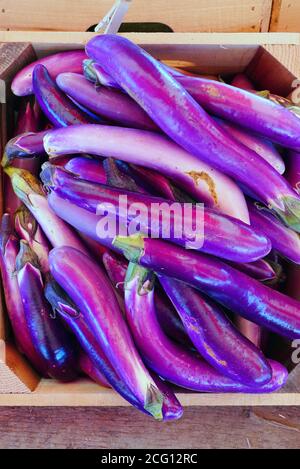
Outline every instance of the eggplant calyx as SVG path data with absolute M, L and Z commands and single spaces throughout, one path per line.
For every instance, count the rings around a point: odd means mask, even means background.
M 66 293 L 52 277 L 50 277 L 47 282 L 45 288 L 45 296 L 47 300 L 50 304 L 52 308 L 54 315 L 57 311 L 62 317 L 69 316 L 73 318 L 76 318 L 80 316 L 80 312 L 76 308 L 76 307 Z
M 10 177 L 11 181 L 14 191 L 19 198 L 25 203 L 26 201 L 32 193 L 36 193 L 45 196 L 38 181 L 29 171 L 22 169 L 9 166 L 4 169 L 5 173 Z
M 154 286 L 155 277 L 153 273 L 147 269 L 133 262 L 130 262 L 126 273 L 125 284 L 125 288 L 132 281 L 136 279 L 138 283 L 137 290 L 139 296 L 146 295 L 153 290 Z
M 163 420 L 163 416 L 162 409 L 163 404 L 164 396 L 155 385 L 150 384 L 147 389 L 146 402 L 144 406 L 144 409 L 148 412 L 157 420 Z
M 116 236 L 113 241 L 113 245 L 122 250 L 124 255 L 128 260 L 133 262 L 138 263 L 139 260 L 143 252 L 144 246 L 144 242 L 143 240 L 144 236 L 140 234 L 130 236 L 126 237 L 122 236 Z
M 32 250 L 27 242 L 28 241 L 20 240 L 20 249 L 16 259 L 16 267 L 17 271 L 20 271 L 26 264 L 30 264 L 34 267 L 40 270 L 40 266 L 38 258 L 34 251 Z
M 297 197 L 286 196 L 282 198 L 282 202 L 284 206 L 284 211 L 274 207 L 275 211 L 281 220 L 290 228 L 299 233 L 300 233 L 300 201 Z

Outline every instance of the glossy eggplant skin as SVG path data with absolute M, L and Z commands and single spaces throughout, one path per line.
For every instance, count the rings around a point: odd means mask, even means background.
M 77 125 L 92 122 L 90 118 L 77 107 L 74 104 L 70 99 L 66 97 L 49 75 L 47 68 L 43 64 L 39 64 L 34 67 L 32 80 L 34 93 L 39 104 L 44 113 L 51 123 L 56 127 L 63 127 L 69 125 Z
M 50 306 L 44 297 L 44 283 L 35 256 L 33 252 L 26 243 L 21 241 L 20 248 L 16 263 L 17 269 L 17 276 L 25 317 L 31 339 L 36 350 L 47 368 L 47 373 L 50 377 L 63 381 L 71 381 L 77 377 L 77 367 L 76 360 L 77 358 L 76 349 L 69 335 L 63 327 L 60 319 L 53 317 Z
M 287 377 L 287 371 L 279 363 L 269 363 L 272 367 L 272 380 L 260 387 L 250 387 L 234 381 L 218 372 L 198 356 L 170 340 L 162 331 L 156 317 L 154 302 L 154 292 L 149 283 L 149 277 L 145 281 L 141 276 L 139 269 L 136 265 L 127 276 L 127 284 L 125 292 L 126 316 L 136 343 L 147 365 L 163 378 L 177 385 L 191 390 L 203 392 L 246 392 L 254 393 L 269 392 L 283 385 Z
M 260 350 L 244 337 L 239 332 L 225 315 L 221 309 L 211 301 L 185 283 L 164 276 L 160 276 L 160 281 L 165 291 L 168 295 L 179 315 L 182 321 L 186 331 L 195 347 L 205 360 L 224 375 L 234 380 L 250 386 L 260 386 L 270 381 L 272 375 L 270 366 Z
M 208 208 L 203 209 L 201 220 L 194 207 L 191 207 L 190 213 L 186 213 L 185 206 L 178 203 L 176 213 L 172 209 L 173 203 L 163 199 L 84 181 L 78 178 L 59 167 L 46 164 L 41 174 L 41 178 L 46 188 L 56 191 L 58 195 L 75 204 L 94 213 L 111 212 L 118 217 L 119 224 L 123 223 L 133 224 L 137 213 L 130 212 L 130 207 L 141 204 L 148 209 L 147 216 L 140 221 L 141 229 L 143 233 L 158 237 L 166 236 L 173 243 L 216 255 L 223 258 L 239 262 L 252 262 L 268 254 L 271 248 L 269 240 L 244 223 L 221 214 Z M 160 213 L 169 215 L 170 233 L 164 234 L 164 229 Z M 199 228 L 199 240 L 191 228 L 198 218 L 201 224 L 197 222 Z M 120 196 L 126 197 L 126 214 L 120 207 Z M 161 208 L 155 212 L 152 209 L 154 205 Z M 179 209 L 181 216 L 176 218 Z M 200 231 L 203 227 L 203 238 Z M 151 221 L 148 214 L 151 214 Z
M 241 89 L 221 82 L 213 82 L 204 78 L 184 77 L 180 77 L 179 80 L 182 86 L 193 96 L 196 101 L 208 111 L 216 115 L 253 131 L 283 146 L 298 150 L 300 146 L 299 128 L 300 124 L 298 117 L 288 109 L 258 95 L 248 90 Z
M 43 376 L 47 377 L 47 368 L 35 348 L 31 337 L 29 331 L 25 315 L 16 273 L 16 260 L 19 250 L 19 241 L 13 233 L 9 214 L 4 214 L 1 221 L 0 242 L 0 267 L 6 307 L 9 318 L 17 344 L 22 353 L 26 356 L 36 370 Z
M 251 226 L 256 229 L 264 233 L 271 241 L 273 249 L 277 251 L 279 254 L 293 262 L 300 264 L 300 240 L 299 235 L 292 230 L 282 224 L 269 210 L 257 203 L 249 202 L 248 204 Z
M 65 73 L 60 75 L 56 79 L 56 83 L 62 91 L 84 106 L 107 120 L 126 127 L 139 128 L 147 130 L 159 130 L 153 122 L 138 104 L 128 96 L 120 91 L 103 87 L 96 88 L 95 86 L 85 79 L 83 75 L 71 73 Z
M 195 287 L 230 310 L 264 327 L 289 338 L 300 338 L 300 303 L 290 298 L 285 295 L 266 286 L 220 261 L 215 258 L 189 250 L 158 240 L 146 238 L 119 238 L 115 239 L 114 244 L 123 251 L 126 257 L 155 272 L 172 277 L 187 283 Z
M 50 158 L 77 153 L 87 153 L 92 155 L 110 157 L 120 159 L 126 162 L 144 166 L 155 170 L 169 177 L 195 199 L 236 218 L 242 219 L 245 223 L 249 223 L 249 217 L 244 196 L 240 189 L 232 180 L 198 159 L 162 135 L 148 131 L 101 125 L 81 125 L 52 130 L 44 137 L 44 147 Z M 235 203 L 231 204 L 233 199 Z
M 35 101 L 34 103 L 24 100 L 18 115 L 15 132 L 14 133 L 15 136 L 28 132 L 38 132 L 40 124 L 39 117 L 40 119 L 40 113 Z M 18 208 L 20 207 L 21 203 L 19 199 L 14 192 L 8 177 L 4 175 L 4 191 L 6 195 L 4 202 L 5 205 L 4 210 L 5 213 L 11 213 L 12 218 Z M 40 166 L 40 162 L 38 158 L 33 157 L 31 158 L 17 158 L 12 160 L 11 164 L 17 167 L 25 169 L 37 176 Z
M 249 263 L 229 263 L 233 267 L 238 270 L 258 280 L 263 281 L 274 281 L 277 277 L 277 273 L 274 269 L 269 262 L 264 259 L 260 259 L 256 261 Z
M 286 177 L 295 191 L 299 193 L 300 189 L 300 152 L 292 151 L 290 151 L 288 157 L 288 161 Z
M 187 77 L 180 77 L 176 79 L 165 71 L 161 64 L 138 46 L 127 39 L 116 35 L 101 35 L 93 38 L 87 43 L 86 50 L 88 55 L 93 59 L 101 63 L 104 68 L 140 106 L 144 109 L 157 125 L 173 140 L 187 151 L 240 183 L 251 191 L 262 202 L 276 211 L 288 225 L 292 225 L 296 231 L 300 231 L 300 199 L 281 175 L 255 152 L 233 138 L 218 125 L 193 98 L 181 84 L 181 80 L 203 80 L 199 78 Z M 292 140 L 295 145 L 300 147 L 300 120 L 286 109 L 274 104 L 271 110 L 276 115 L 284 110 L 288 114 L 284 117 L 289 120 L 290 125 L 294 124 L 296 130 Z M 218 85 L 231 86 L 207 80 L 210 86 L 219 93 Z M 249 94 L 253 98 L 251 93 L 231 87 L 237 92 Z M 255 96 L 257 100 L 262 100 L 262 105 L 268 101 Z M 249 109 L 244 105 L 248 120 Z M 286 131 L 279 129 L 286 137 Z M 257 120 L 257 107 L 254 114 Z M 231 113 L 236 114 L 236 107 Z M 212 93 L 206 90 L 208 95 Z
M 161 294 L 161 292 L 155 291 L 155 302 L 157 318 L 165 333 L 176 341 L 185 345 L 191 348 L 191 344 L 188 339 L 181 320 L 166 296 Z M 128 263 L 125 259 L 120 259 L 113 253 L 109 251 L 103 254 L 103 263 L 107 273 L 115 289 L 122 293 L 124 299 L 124 290 L 126 274 Z
M 66 246 L 53 249 L 49 254 L 50 269 L 54 278 L 70 297 L 75 304 L 94 334 L 109 361 L 142 406 L 156 418 L 161 418 L 161 413 L 163 397 L 144 366 L 135 346 L 119 307 L 115 294 L 109 281 L 102 269 L 88 256 L 75 249 Z
M 45 152 L 43 142 L 43 137 L 47 134 L 48 130 L 36 132 L 27 132 L 23 134 L 17 136 L 13 138 L 6 144 L 2 161 L 1 163 L 3 167 L 7 166 L 12 163 L 15 158 L 22 159 L 31 159 L 43 155 Z
M 106 184 L 106 175 L 103 166 L 102 162 L 91 158 L 80 156 L 71 159 L 66 163 L 65 167 L 68 171 L 72 172 L 82 179 L 93 182 L 102 184 Z
M 57 75 L 66 71 L 70 72 L 81 73 L 83 60 L 87 59 L 84 50 L 72 50 L 70 51 L 66 51 L 50 55 L 33 62 L 25 67 L 17 73 L 12 82 L 11 88 L 13 93 L 18 96 L 25 96 L 33 93 L 32 78 L 33 71 L 36 65 L 41 64 L 47 68 L 52 79 L 55 79 Z

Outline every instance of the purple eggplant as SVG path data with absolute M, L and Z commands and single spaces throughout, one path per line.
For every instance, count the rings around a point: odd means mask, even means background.
M 250 91 L 242 89 L 220 82 L 213 82 L 207 79 L 190 77 L 185 76 L 177 78 L 182 86 L 191 94 L 196 101 L 208 111 L 216 115 L 248 129 L 265 137 L 283 146 L 289 147 L 297 150 L 300 146 L 299 129 L 300 123 L 298 117 L 288 109 L 272 101 Z
M 93 121 L 86 115 L 77 107 L 74 104 L 70 99 L 66 97 L 49 75 L 48 71 L 44 65 L 40 64 L 34 66 L 32 80 L 34 93 L 39 104 L 45 115 L 54 126 L 59 127 L 63 127 L 68 125 L 85 124 Z
M 249 148 L 254 151 L 270 164 L 278 173 L 282 175 L 285 171 L 285 164 L 280 154 L 273 144 L 269 141 L 235 125 L 227 121 L 217 119 L 218 124 L 225 130 L 233 137 L 243 144 Z
M 169 202 L 163 199 L 84 181 L 61 168 L 46 163 L 41 174 L 41 178 L 46 187 L 55 191 L 59 195 L 82 208 L 86 209 L 95 214 L 99 212 L 99 207 L 104 211 L 118 216 L 119 224 L 133 223 L 137 213 L 129 208 L 139 204 L 147 209 L 147 216 L 138 218 L 142 232 L 155 237 L 164 237 L 177 244 L 191 247 L 227 259 L 239 262 L 249 262 L 254 261 L 268 254 L 271 247 L 269 240 L 258 232 L 253 231 L 250 227 L 242 222 L 221 214 L 208 208 L 204 209 L 203 217 L 200 229 L 204 227 L 204 236 L 199 245 L 192 227 L 197 218 L 196 208 L 191 206 L 191 211 L 186 211 L 183 205 L 176 203 L 177 210 L 172 210 L 173 202 Z M 168 216 L 169 226 L 169 233 L 164 233 L 160 213 Z M 126 197 L 126 211 L 124 206 L 120 207 L 120 196 Z M 154 206 L 160 210 L 153 210 Z M 177 217 L 179 210 L 181 216 Z
M 104 375 L 99 369 L 93 362 L 86 353 L 82 352 L 81 351 L 79 358 L 79 366 L 82 371 L 94 381 L 98 384 L 102 386 L 102 387 L 111 388 L 111 386 L 107 380 Z
M 120 160 L 116 160 L 112 158 L 106 158 L 103 162 L 103 168 L 105 172 L 106 176 L 106 180 L 104 184 L 120 189 L 131 190 L 129 191 L 137 192 L 146 193 L 143 187 L 137 184 L 136 178 L 132 177 L 133 172 L 127 163 Z
M 255 88 L 253 84 L 247 76 L 243 73 L 239 73 L 237 74 L 236 74 L 231 82 L 231 85 L 241 89 L 248 90 L 250 91 L 251 90 L 255 91 Z
M 166 334 L 178 342 L 190 346 L 188 339 L 181 320 L 167 298 L 159 292 L 155 291 L 155 297 L 156 313 L 159 322 Z M 106 252 L 103 256 L 103 264 L 110 280 L 114 286 L 115 290 L 122 293 L 122 300 L 124 296 L 124 289 L 126 274 L 128 263 L 123 259 L 118 258 L 110 252 Z
M 117 391 L 121 396 L 142 412 L 151 415 L 141 405 L 134 395 L 126 385 L 119 377 L 107 359 L 84 320 L 82 319 L 82 315 L 77 315 L 77 311 L 65 304 L 60 304 L 57 310 L 66 323 L 76 336 L 81 345 L 86 352 L 84 358 L 80 357 L 80 365 L 90 377 L 100 384 L 107 384 Z M 157 386 L 163 395 L 164 399 L 162 405 L 162 421 L 178 419 L 182 416 L 183 410 L 175 395 L 167 384 L 163 382 L 160 378 L 153 373 L 150 373 Z
M 125 292 L 126 314 L 135 342 L 148 366 L 163 378 L 177 385 L 191 390 L 203 392 L 241 392 L 254 393 L 269 392 L 283 385 L 287 377 L 287 370 L 281 365 L 275 362 L 270 362 L 272 369 L 272 379 L 266 384 L 259 387 L 253 387 L 234 381 L 220 373 L 205 362 L 197 355 L 189 351 L 167 338 L 160 327 L 156 317 L 152 282 L 145 270 L 135 265 L 134 267 L 129 269 L 127 279 Z
M 261 281 L 272 281 L 278 278 L 278 272 L 274 268 L 267 260 L 263 259 L 256 260 L 258 261 L 247 263 L 228 263 L 236 269 L 241 271 L 254 278 Z
M 158 130 L 157 127 L 144 111 L 128 96 L 120 91 L 102 87 L 97 88 L 81 75 L 72 73 L 63 73 L 57 77 L 56 82 L 60 89 L 65 93 L 87 108 L 109 121 L 128 127 L 137 128 L 148 130 Z
M 171 138 L 189 152 L 213 167 L 233 178 L 251 191 L 258 199 L 271 208 L 290 226 L 300 232 L 300 199 L 281 175 L 256 153 L 234 139 L 218 125 L 214 121 L 193 98 L 190 93 L 190 88 L 185 87 L 183 80 L 193 80 L 200 81 L 204 79 L 189 77 L 178 77 L 178 81 L 164 70 L 161 64 L 142 49 L 127 39 L 116 35 L 101 35 L 93 38 L 87 43 L 86 50 L 89 56 L 102 64 L 104 68 L 122 87 L 148 114 L 157 125 Z M 274 126 L 280 121 L 279 129 L 285 143 L 287 143 L 287 133 L 283 127 L 288 120 L 288 129 L 291 133 L 291 125 L 294 125 L 294 136 L 290 139 L 295 148 L 300 147 L 300 120 L 289 111 L 262 98 L 255 96 L 255 98 L 271 106 L 270 116 L 275 115 Z M 206 89 L 205 98 L 209 99 L 210 95 L 216 93 L 220 94 L 220 86 L 232 88 L 232 93 L 246 94 L 253 98 L 252 94 L 225 84 L 206 80 L 211 88 Z M 252 104 L 246 105 L 245 100 L 241 99 L 242 106 L 247 116 L 247 122 L 251 121 L 250 113 Z M 267 128 L 272 130 L 273 126 L 268 120 Z M 255 119 L 257 120 L 257 110 L 259 106 L 256 102 Z M 239 114 L 235 106 L 231 114 Z M 284 116 L 285 121 L 280 114 L 285 112 Z
M 34 132 L 38 131 L 40 122 L 39 121 L 39 110 L 37 107 L 36 102 L 25 101 L 19 112 L 16 127 L 15 135 L 17 136 L 22 133 L 27 132 Z M 4 191 L 6 195 L 4 200 L 5 206 L 4 211 L 13 215 L 20 206 L 21 202 L 13 191 L 9 178 L 5 175 L 4 180 Z M 18 158 L 11 161 L 11 164 L 16 167 L 22 168 L 30 171 L 35 175 L 37 175 L 40 165 L 38 158 L 33 157 L 24 159 Z
M 69 160 L 65 166 L 67 170 L 75 174 L 82 179 L 93 182 L 97 183 L 106 184 L 106 175 L 101 161 L 91 158 L 78 156 L 73 158 Z
M 156 418 L 161 418 L 163 396 L 150 376 L 143 363 L 136 349 L 129 331 L 120 311 L 115 295 L 108 279 L 99 266 L 91 259 L 79 251 L 70 247 L 54 248 L 50 253 L 49 259 L 51 272 L 54 278 L 70 297 L 80 311 L 102 349 L 112 366 L 138 400 L 143 408 Z
M 95 215 L 88 211 L 77 206 L 58 196 L 56 193 L 52 191 L 47 198 L 49 206 L 58 217 L 63 220 L 84 235 L 101 244 L 101 245 L 119 252 L 121 252 L 111 244 L 114 238 L 113 234 L 109 237 L 99 239 L 97 227 L 102 217 Z
M 32 79 L 33 71 L 36 65 L 41 64 L 47 68 L 52 79 L 55 79 L 58 74 L 68 71 L 69 72 L 80 73 L 82 69 L 82 63 L 87 58 L 84 50 L 72 50 L 58 53 L 44 57 L 28 65 L 17 73 L 12 82 L 11 88 L 14 94 L 18 96 L 25 96 L 33 93 Z
M 270 381 L 272 375 L 270 366 L 260 350 L 244 337 L 237 330 L 221 310 L 213 302 L 202 296 L 199 292 L 183 282 L 160 275 L 160 281 L 165 291 L 169 297 L 177 311 L 182 321 L 186 331 L 195 347 L 204 359 L 221 373 L 234 380 L 250 386 L 260 386 Z
M 0 242 L 0 267 L 6 307 L 11 325 L 13 330 L 16 341 L 21 351 L 28 359 L 37 371 L 43 376 L 47 376 L 47 368 L 35 348 L 32 341 L 27 324 L 19 288 L 16 272 L 16 260 L 19 249 L 19 241 L 12 233 L 11 221 L 9 214 L 4 214 L 1 221 Z
M 225 213 L 248 223 L 249 218 L 244 197 L 241 191 L 233 181 L 216 170 L 202 162 L 196 157 L 190 154 L 164 136 L 147 131 L 100 125 L 82 125 L 53 130 L 46 135 L 44 141 L 45 149 L 51 157 L 77 153 L 86 153 L 111 157 L 153 169 L 169 177 L 173 180 L 189 194 L 197 200 L 216 207 Z
M 15 230 L 18 235 L 21 239 L 26 241 L 33 252 L 37 255 L 42 272 L 45 273 L 49 271 L 49 264 L 48 260 L 49 250 L 49 244 L 42 231 L 35 219 L 28 209 L 23 205 L 18 209 L 15 215 Z
M 43 155 L 45 151 L 43 144 L 43 139 L 49 130 L 45 130 L 37 133 L 31 132 L 25 133 L 20 135 L 13 138 L 6 144 L 3 157 L 1 163 L 3 167 L 10 165 L 15 158 L 22 159 L 28 159 L 32 160 L 33 157 L 37 157 Z
M 72 342 L 66 331 L 62 326 L 60 319 L 55 318 L 51 315 L 50 306 L 44 298 L 44 285 L 36 256 L 25 241 L 20 241 L 20 250 L 16 260 L 17 277 L 26 321 L 33 344 L 37 352 L 41 357 L 47 368 L 47 374 L 51 377 L 63 381 L 72 381 L 76 376 L 76 353 Z
M 9 167 L 4 170 L 10 177 L 15 192 L 32 214 L 36 220 L 51 244 L 55 247 L 64 246 L 71 246 L 85 253 L 88 252 L 76 235 L 53 211 L 49 206 L 45 195 L 38 180 L 27 171 L 11 167 Z
M 300 152 L 294 152 L 289 152 L 288 159 L 287 172 L 286 177 L 289 182 L 294 189 L 298 194 L 300 191 Z
M 300 240 L 299 235 L 292 230 L 283 225 L 269 210 L 257 203 L 249 202 L 248 207 L 250 216 L 251 226 L 256 230 L 258 230 L 263 233 L 270 239 L 273 249 L 286 258 L 300 265 Z
M 160 274 L 170 276 L 187 283 L 195 287 L 228 309 L 264 327 L 289 338 L 300 338 L 300 303 L 279 292 L 272 289 L 215 258 L 158 240 L 136 236 L 127 238 L 117 237 L 114 242 L 117 247 L 123 250 L 124 254 L 128 259 Z
M 101 66 L 92 60 L 88 59 L 83 61 L 83 72 L 86 79 L 98 85 L 102 85 L 108 87 L 116 88 L 121 90 L 121 88 L 116 81 L 111 78 L 104 70 Z

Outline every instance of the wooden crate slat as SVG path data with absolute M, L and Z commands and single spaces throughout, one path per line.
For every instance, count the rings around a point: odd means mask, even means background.
M 300 4 L 299 0 L 273 0 L 273 4 L 269 31 L 279 31 L 283 32 L 298 31 L 300 30 Z
M 168 25 L 176 32 L 213 31 L 229 32 L 248 31 L 254 32 L 268 31 L 271 16 L 272 0 L 213 0 L 209 2 L 205 0 L 134 0 L 124 20 L 128 22 L 160 22 Z M 113 0 L 90 0 L 87 4 L 81 0 L 62 0 L 58 2 L 51 0 L 45 3 L 42 8 L 39 0 L 0 0 L 0 28 L 4 30 L 20 30 L 85 31 L 90 26 L 97 23 L 112 6 Z

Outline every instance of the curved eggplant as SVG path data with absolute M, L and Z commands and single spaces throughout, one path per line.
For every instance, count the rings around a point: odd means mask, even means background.
M 32 80 L 34 93 L 39 104 L 45 115 L 54 126 L 59 127 L 63 127 L 68 125 L 85 124 L 93 121 L 85 114 L 77 107 L 74 104 L 70 99 L 66 97 L 49 75 L 48 71 L 44 65 L 40 64 L 34 66 Z
M 127 258 L 161 274 L 176 278 L 195 287 L 221 304 L 228 309 L 264 327 L 289 338 L 300 338 L 300 303 L 279 292 L 272 289 L 215 258 L 189 250 L 158 240 L 138 236 L 129 238 L 116 237 L 114 244 L 122 250 Z
M 266 384 L 260 387 L 251 387 L 234 381 L 227 377 L 222 375 L 199 357 L 167 338 L 159 326 L 155 313 L 153 290 L 149 277 L 144 277 L 145 269 L 136 266 L 129 270 L 125 292 L 125 298 L 127 319 L 137 345 L 147 365 L 162 377 L 175 384 L 195 391 L 206 392 L 239 392 L 256 393 L 269 392 L 282 386 L 287 378 L 287 370 L 278 363 L 269 361 L 272 368 L 272 379 Z

